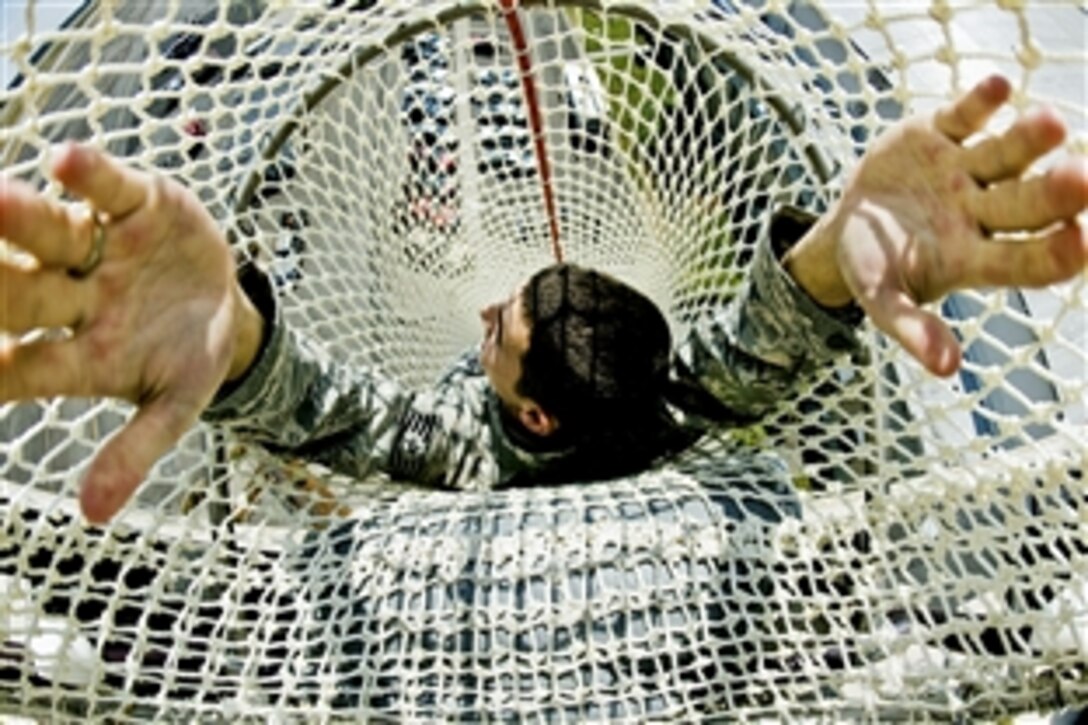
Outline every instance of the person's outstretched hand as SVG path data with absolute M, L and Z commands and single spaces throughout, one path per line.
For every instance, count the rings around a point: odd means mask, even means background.
M 123 166 L 114 159 L 87 148 L 69 145 L 56 153 L 52 166 L 56 179 L 98 213 L 103 223 L 104 245 L 100 264 L 82 279 L 69 274 L 88 260 L 96 231 L 86 207 L 53 203 L 18 181 L 0 180 L 0 236 L 34 258 L 38 265 L 28 268 L 0 262 L 0 328 L 21 342 L 8 342 L 0 351 L 0 402 L 57 397 L 112 397 L 136 404 L 136 415 L 96 454 L 80 489 L 82 511 L 94 523 L 108 521 L 128 499 L 156 461 L 192 426 L 224 380 L 242 372 L 260 339 L 259 316 L 236 284 L 232 253 L 215 222 L 192 193 L 176 183 Z M 66 327 L 71 334 L 26 338 L 25 332 Z
M 1032 163 L 1064 142 L 1065 128 L 1055 114 L 1045 109 L 1026 113 L 1001 135 L 975 138 L 1010 95 L 1010 83 L 997 75 L 982 82 L 965 95 L 934 114 L 903 121 L 880 136 L 862 158 L 841 199 L 786 261 L 793 275 L 818 301 L 834 307 L 855 299 L 875 325 L 898 342 L 934 374 L 950 375 L 960 367 L 960 345 L 949 328 L 937 315 L 920 307 L 958 289 L 1000 286 L 1043 287 L 1083 274 L 1088 260 L 1088 234 L 1076 217 L 1088 207 L 1088 159 L 1070 158 L 1041 175 L 1024 175 Z M 834 270 L 817 262 L 820 258 L 837 260 Z

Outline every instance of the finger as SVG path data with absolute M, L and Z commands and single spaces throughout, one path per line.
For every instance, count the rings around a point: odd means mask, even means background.
M 934 121 L 936 128 L 950 139 L 958 142 L 980 131 L 991 117 L 1009 97 L 1011 90 L 1009 82 L 1002 76 L 994 75 L 980 82 L 971 90 L 952 103 L 942 108 L 936 113 Z
M 965 272 L 964 287 L 1002 286 L 1007 287 L 1044 287 L 1065 281 L 1084 271 L 1088 263 L 1088 230 L 1075 222 L 1068 222 L 1054 230 L 1025 240 L 1005 241 L 989 241 L 980 245 L 970 260 L 970 266 Z
M 78 327 L 89 309 L 88 300 L 90 285 L 73 279 L 65 272 L 50 269 L 24 270 L 0 263 L 0 330 L 12 333 L 21 333 L 43 328 Z
M 0 236 L 35 257 L 41 265 L 65 268 L 75 267 L 88 256 L 92 242 L 93 224 L 89 209 L 56 203 L 46 198 L 28 185 L 16 180 L 0 180 Z
M 936 315 L 921 308 L 903 291 L 892 289 L 887 289 L 870 302 L 861 301 L 865 311 L 876 326 L 891 337 L 933 374 L 943 377 L 953 374 L 960 367 L 961 353 L 959 343 L 947 325 Z
M 1057 222 L 1071 219 L 1088 207 L 1088 158 L 1073 158 L 1055 166 L 1042 176 L 1005 181 L 980 192 L 972 199 L 973 211 L 980 224 L 990 231 L 1029 231 L 1041 229 Z
M 176 404 L 166 399 L 160 399 L 142 406 L 129 423 L 108 441 L 93 461 L 83 482 L 80 494 L 81 509 L 88 521 L 94 524 L 104 524 L 119 511 L 146 477 L 152 466 L 174 446 L 181 437 L 197 420 L 198 410 L 189 406 Z
M 12 342 L 0 347 L 0 401 L 7 402 L 59 397 L 90 397 L 91 379 L 87 363 L 75 341 L 70 340 L 40 341 L 19 344 Z
M 154 187 L 153 177 L 123 164 L 109 155 L 87 147 L 70 144 L 55 152 L 53 167 L 54 176 L 71 192 L 84 199 L 96 209 L 105 212 L 114 220 L 119 220 L 132 213 L 147 203 L 149 194 Z
M 964 155 L 966 170 L 979 182 L 990 182 L 1019 176 L 1036 160 L 1062 143 L 1065 137 L 1065 127 L 1061 120 L 1052 110 L 1044 109 L 1022 117 L 1002 135 L 984 140 L 968 149 Z

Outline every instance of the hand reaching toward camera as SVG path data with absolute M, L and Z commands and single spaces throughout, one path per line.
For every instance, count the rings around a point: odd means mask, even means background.
M 786 259 L 787 269 L 818 302 L 835 307 L 855 299 L 876 326 L 898 342 L 934 374 L 949 375 L 959 369 L 961 349 L 951 330 L 938 316 L 920 307 L 958 289 L 1000 286 L 1043 287 L 1083 274 L 1088 260 L 1088 233 L 1076 217 L 1088 207 L 1088 161 L 1083 157 L 1070 158 L 1041 175 L 1025 176 L 1030 165 L 1062 143 L 1066 132 L 1060 120 L 1048 109 L 1027 113 L 1001 135 L 975 138 L 1011 94 L 1007 80 L 994 76 L 982 82 L 965 95 L 934 114 L 902 121 L 878 138 L 861 159 L 841 198 Z
M 134 170 L 107 156 L 87 148 L 67 146 L 52 160 L 55 179 L 97 213 L 97 223 L 86 207 L 52 202 L 20 182 L 0 179 L 0 237 L 37 260 L 32 268 L 0 262 L 0 329 L 21 340 L 0 348 L 0 402 L 56 397 L 107 397 L 127 400 L 138 407 L 134 417 L 95 455 L 81 489 L 81 508 L 91 522 L 105 522 L 121 508 L 153 466 L 195 422 L 224 380 L 241 375 L 255 355 L 261 339 L 261 318 L 236 283 L 232 253 L 215 222 L 192 193 L 174 182 Z M 71 334 L 26 337 L 25 333 L 43 329 L 67 329 Z

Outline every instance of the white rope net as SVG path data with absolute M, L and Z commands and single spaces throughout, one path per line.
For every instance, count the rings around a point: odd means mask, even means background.
M 692 452 L 631 480 L 485 494 L 431 492 L 381 480 L 346 481 L 241 446 L 201 426 L 159 465 L 122 516 L 102 530 L 80 523 L 75 498 L 81 467 L 130 411 L 109 401 L 58 401 L 0 407 L 0 711 L 50 720 L 146 721 L 197 716 L 434 719 L 689 719 L 726 711 L 749 717 L 914 718 L 993 717 L 1088 700 L 1088 500 L 1085 471 L 1086 293 L 1084 278 L 1042 292 L 959 294 L 941 306 L 967 348 L 962 375 L 938 381 L 871 331 L 868 355 L 821 374 L 758 426 L 707 437 Z M 133 162 L 181 178 L 210 206 L 241 250 L 271 269 L 290 323 L 344 360 L 377 365 L 407 385 L 426 386 L 480 336 L 476 310 L 552 259 L 552 221 L 568 259 L 616 273 L 657 300 L 678 334 L 732 294 L 772 205 L 785 201 L 820 210 L 872 135 L 900 116 L 933 107 L 996 68 L 1015 83 L 1014 116 L 1039 101 L 1054 105 L 1072 129 L 1066 149 L 1085 148 L 1085 11 L 1076 0 L 841 4 L 751 0 L 523 3 L 512 27 L 499 5 L 483 2 L 255 2 L 89 3 L 57 31 L 36 26 L 41 4 L 28 3 L 25 34 L 1 38 L 0 56 L 17 78 L 0 94 L 0 156 L 7 171 L 42 185 L 43 152 L 59 139 L 87 139 Z M 526 37 L 523 69 L 513 26 Z

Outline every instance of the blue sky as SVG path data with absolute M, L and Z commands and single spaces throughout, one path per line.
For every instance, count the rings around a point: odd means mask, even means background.
M 27 27 L 27 6 L 32 6 L 33 15 L 32 22 L 35 30 L 54 29 L 82 5 L 82 0 L 0 0 L 0 44 L 7 45 L 13 42 L 25 32 Z M 17 71 L 5 58 L 0 61 L 0 82 L 5 87 Z

